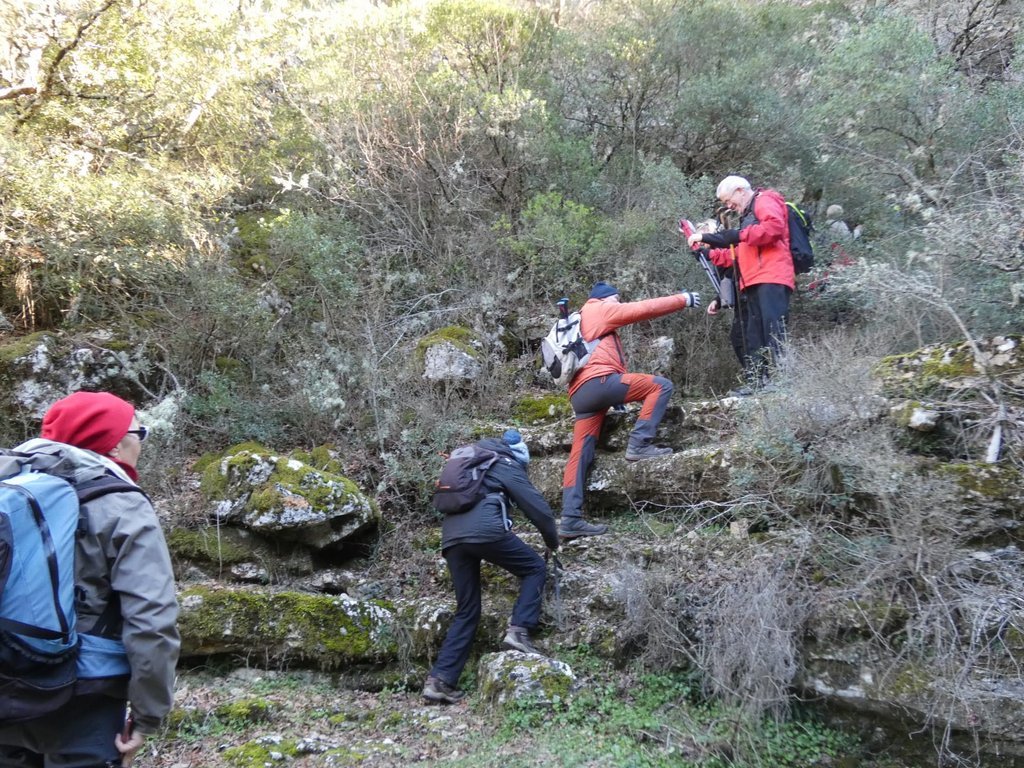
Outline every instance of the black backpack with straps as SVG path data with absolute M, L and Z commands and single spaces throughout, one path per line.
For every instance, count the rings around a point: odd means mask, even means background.
M 500 457 L 499 453 L 475 443 L 456 448 L 449 456 L 436 483 L 432 501 L 434 507 L 443 514 L 458 514 L 470 511 L 488 492 L 483 481 L 487 471 Z

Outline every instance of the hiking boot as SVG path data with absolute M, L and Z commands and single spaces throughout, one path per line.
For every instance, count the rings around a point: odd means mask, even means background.
M 453 704 L 462 700 L 466 696 L 465 692 L 459 690 L 449 685 L 439 678 L 432 676 L 428 676 L 423 689 L 422 694 L 423 698 L 430 702 L 449 704 Z
M 544 654 L 532 644 L 528 632 L 525 628 L 517 626 L 510 626 L 507 631 L 502 641 L 501 646 L 502 650 L 514 650 L 529 654 L 539 655 L 543 656 Z
M 659 447 L 652 444 L 648 444 L 635 448 L 627 447 L 625 459 L 632 462 L 651 458 L 655 458 L 669 455 L 673 453 L 673 449 L 668 447 Z
M 579 518 L 563 518 L 559 528 L 559 536 L 563 539 L 573 539 L 582 537 L 602 535 L 607 532 L 609 526 L 602 524 L 590 524 Z

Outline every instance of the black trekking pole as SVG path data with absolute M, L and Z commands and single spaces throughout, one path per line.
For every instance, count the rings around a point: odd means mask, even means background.
M 716 268 L 707 258 L 706 250 L 695 244 L 689 247 L 697 254 L 698 261 L 706 273 L 715 291 L 717 296 L 721 297 L 721 282 Z M 695 231 L 695 230 L 690 220 L 681 219 L 679 222 L 679 230 L 687 240 Z
M 548 549 L 545 553 L 545 563 L 546 567 L 550 559 L 552 566 L 552 584 L 553 588 L 552 615 L 555 621 L 555 626 L 559 629 L 563 629 L 563 617 L 560 590 L 560 580 L 563 567 L 560 560 L 554 551 Z

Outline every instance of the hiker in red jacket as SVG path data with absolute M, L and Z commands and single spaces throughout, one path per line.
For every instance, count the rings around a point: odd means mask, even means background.
M 623 349 L 615 329 L 640 321 L 656 318 L 687 307 L 700 306 L 699 294 L 685 292 L 638 302 L 620 303 L 617 289 L 605 282 L 597 282 L 581 310 L 581 331 L 586 341 L 600 340 L 587 363 L 577 371 L 569 386 L 569 398 L 575 414 L 573 443 L 563 478 L 563 507 L 558 535 L 565 539 L 604 534 L 608 530 L 606 525 L 589 524 L 581 518 L 586 476 L 593 461 L 597 442 L 608 408 L 630 402 L 642 401 L 643 405 L 627 445 L 626 461 L 634 461 L 671 454 L 671 448 L 652 445 L 656 430 L 665 412 L 673 386 L 667 378 L 645 374 L 627 373 Z
M 773 189 L 752 189 L 748 180 L 738 176 L 728 176 L 718 185 L 717 196 L 721 202 L 740 216 L 739 228 L 713 233 L 694 232 L 688 239 L 688 245 L 703 244 L 713 246 L 707 255 L 712 262 L 721 267 L 734 267 L 738 275 L 740 288 L 748 310 L 746 326 L 747 355 L 745 367 L 746 384 L 730 394 L 747 395 L 766 386 L 771 366 L 778 363 L 786 336 L 786 323 L 791 295 L 795 287 L 795 274 L 789 242 L 788 218 L 784 197 Z

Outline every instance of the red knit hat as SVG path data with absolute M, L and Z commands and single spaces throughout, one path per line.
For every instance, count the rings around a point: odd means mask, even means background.
M 126 435 L 131 425 L 135 409 L 130 403 L 110 393 L 77 392 L 54 403 L 44 416 L 41 433 L 41 437 L 103 454 L 109 453 Z

